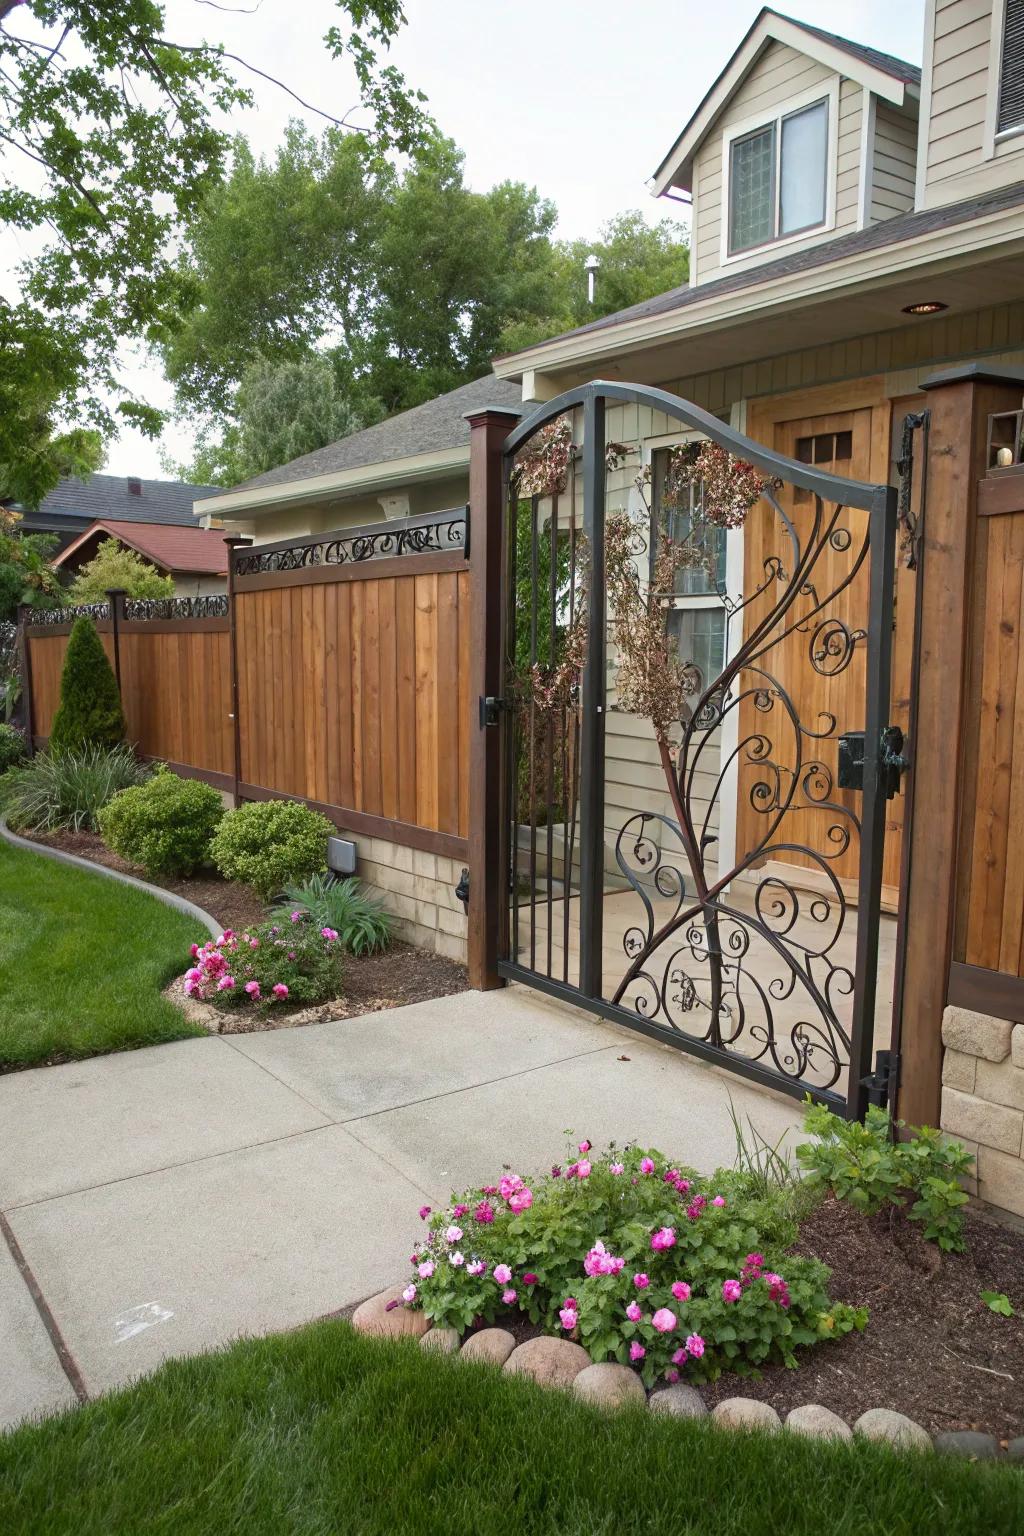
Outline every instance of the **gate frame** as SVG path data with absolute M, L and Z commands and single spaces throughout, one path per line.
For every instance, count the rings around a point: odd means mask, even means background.
M 508 729 L 500 695 L 503 684 L 501 642 L 509 612 L 503 561 L 500 588 L 488 585 L 487 608 L 502 615 L 496 654 L 478 657 L 478 675 L 489 683 L 480 690 L 480 720 L 473 742 L 478 753 L 488 755 L 490 725 L 496 760 L 488 772 L 475 775 L 478 808 L 484 795 L 489 829 L 481 824 L 471 803 L 471 849 L 481 856 L 473 866 L 474 882 L 484 883 L 492 901 L 478 903 L 497 919 L 470 944 L 471 985 L 491 985 L 513 979 L 683 1050 L 763 1085 L 801 1098 L 807 1092 L 849 1118 L 862 1119 L 870 1098 L 879 1096 L 879 1081 L 871 1074 L 886 805 L 882 787 L 882 731 L 888 720 L 892 646 L 892 614 L 898 497 L 894 486 L 854 481 L 795 462 L 749 439 L 699 407 L 657 387 L 594 380 L 564 392 L 531 411 L 496 449 L 497 411 L 472 416 L 471 498 L 476 524 L 485 520 L 489 539 L 501 528 L 503 553 L 507 546 L 509 476 L 514 453 L 545 424 L 575 407 L 583 406 L 584 536 L 591 540 L 591 583 L 596 590 L 603 589 L 605 401 L 647 406 L 700 433 L 731 453 L 823 500 L 867 512 L 870 561 L 865 703 L 865 759 L 861 805 L 854 1004 L 849 1055 L 849 1083 L 845 1096 L 790 1080 L 756 1062 L 682 1034 L 605 1000 L 599 993 L 601 896 L 597 879 L 604 859 L 603 807 L 605 625 L 590 625 L 582 688 L 580 843 L 580 987 L 573 987 L 525 968 L 508 956 L 507 877 L 503 855 L 509 786 L 503 782 L 498 737 Z M 877 682 L 880 671 L 888 681 L 884 692 Z

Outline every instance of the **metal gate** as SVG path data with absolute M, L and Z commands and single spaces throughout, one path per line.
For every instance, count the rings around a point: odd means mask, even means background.
M 555 398 L 525 418 L 504 444 L 507 497 L 504 696 L 484 702 L 487 721 L 503 731 L 503 839 L 508 898 L 498 971 L 797 1097 L 809 1092 L 846 1115 L 861 1117 L 869 1098 L 886 1098 L 886 1072 L 872 1074 L 886 798 L 899 788 L 901 738 L 888 728 L 897 509 L 895 490 L 821 471 L 816 438 L 801 463 L 755 444 L 691 403 L 653 388 L 594 382 Z M 639 427 L 630 442 L 611 441 L 606 416 L 659 412 L 668 446 L 646 457 Z

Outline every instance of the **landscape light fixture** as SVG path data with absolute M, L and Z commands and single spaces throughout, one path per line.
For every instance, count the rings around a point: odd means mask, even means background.
M 946 310 L 949 306 L 941 301 L 922 301 L 904 306 L 902 312 L 914 316 L 929 316 Z

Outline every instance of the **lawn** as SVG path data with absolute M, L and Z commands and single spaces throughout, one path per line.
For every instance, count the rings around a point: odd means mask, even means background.
M 488 1367 L 428 1356 L 408 1341 L 387 1344 L 357 1336 L 343 1323 L 324 1322 L 288 1335 L 243 1342 L 220 1354 L 172 1362 L 146 1381 L 40 1425 L 25 1425 L 0 1440 L 0 1529 L 8 1536 L 152 1531 L 287 1536 L 419 1536 L 432 1531 L 463 1536 L 593 1536 L 772 1533 L 996 1536 L 1024 1529 L 1024 1470 L 893 1453 L 869 1444 L 826 1448 L 789 1436 L 749 1437 L 635 1411 L 613 1418 Z
M 0 842 L 0 1069 L 71 1059 L 201 1034 L 161 993 L 160 988 L 186 965 L 190 943 L 207 936 L 197 924 L 149 896 L 110 879 L 80 871 Z

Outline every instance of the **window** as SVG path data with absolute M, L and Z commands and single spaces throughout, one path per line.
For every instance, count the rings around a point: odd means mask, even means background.
M 679 659 L 697 665 L 705 685 L 712 683 L 723 669 L 725 657 L 725 609 L 720 595 L 725 589 L 726 561 L 726 531 L 699 518 L 694 529 L 694 514 L 700 511 L 694 499 L 698 493 L 693 487 L 689 489 L 690 505 L 663 510 L 663 490 L 668 450 L 660 450 L 654 456 L 654 487 L 651 546 L 652 564 L 656 553 L 657 535 L 663 521 L 672 539 L 688 540 L 694 554 L 694 563 L 677 570 L 672 609 L 668 616 L 668 632 L 674 641 Z
M 824 98 L 732 139 L 728 146 L 729 213 L 728 218 L 728 252 L 733 255 L 825 224 L 827 211 L 829 99 Z
M 1019 131 L 1024 127 L 1024 0 L 1005 0 L 998 107 L 996 119 L 996 133 Z

